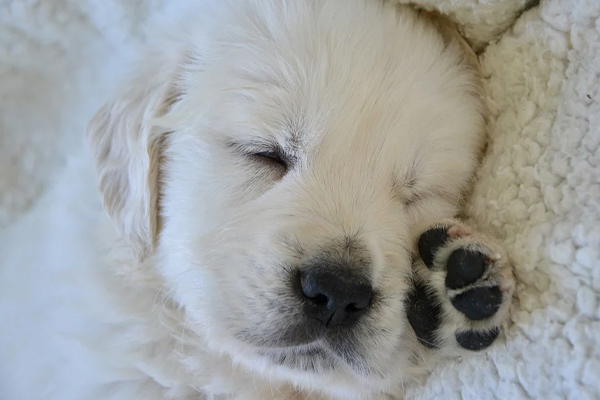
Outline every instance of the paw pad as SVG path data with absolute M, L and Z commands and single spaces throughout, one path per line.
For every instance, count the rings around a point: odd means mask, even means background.
M 493 316 L 498 310 L 502 303 L 503 297 L 502 293 L 498 287 L 476 287 L 458 295 L 451 300 L 452 305 L 459 311 L 466 315 L 468 319 L 479 321 Z
M 452 253 L 448 259 L 447 266 L 447 274 L 445 282 L 447 288 L 452 289 L 459 289 L 475 282 L 484 274 L 488 258 L 487 256 L 481 253 L 462 248 L 460 248 Z
M 427 269 L 423 269 L 407 299 L 407 318 L 421 343 L 430 348 L 437 347 L 437 334 L 443 324 L 451 323 L 447 318 L 454 318 L 456 323 L 465 325 L 463 329 L 459 329 L 455 335 L 456 342 L 463 348 L 476 351 L 490 346 L 499 335 L 498 318 L 494 318 L 508 297 L 500 288 L 504 278 L 498 269 L 503 265 L 499 255 L 492 252 L 478 241 L 477 234 L 460 235 L 448 234 L 451 229 L 456 228 L 460 231 L 468 231 L 459 224 L 455 227 L 435 227 L 422 234 L 418 242 L 419 255 Z M 427 280 L 439 275 L 435 282 L 444 282 L 443 290 L 433 285 Z M 456 238 L 462 239 L 460 246 L 452 251 L 447 246 L 457 246 Z M 461 313 L 442 312 L 446 306 Z M 479 321 L 475 329 L 469 321 Z M 441 255 L 442 259 L 438 255 L 441 249 L 449 249 Z
M 420 343 L 429 348 L 437 348 L 436 340 L 436 329 L 433 327 L 438 327 L 441 321 L 442 311 L 440 306 L 432 293 L 428 292 L 427 287 L 419 282 L 415 282 L 413 287 L 408 296 L 406 305 L 407 307 L 407 317 L 410 324 L 415 332 Z
M 499 329 L 497 327 L 487 332 L 483 332 L 467 331 L 456 334 L 456 341 L 464 348 L 468 350 L 475 351 L 481 350 L 487 348 L 494 342 L 497 337 L 499 333 Z
M 418 242 L 418 247 L 421 258 L 427 267 L 431 269 L 433 266 L 434 259 L 437 252 L 448 240 L 447 227 L 440 227 L 438 228 L 431 229 L 422 234 Z

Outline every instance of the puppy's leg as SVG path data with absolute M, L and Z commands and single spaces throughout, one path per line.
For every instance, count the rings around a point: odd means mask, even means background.
M 420 342 L 427 347 L 447 350 L 463 348 L 469 350 L 481 350 L 491 345 L 499 334 L 501 325 L 507 318 L 515 285 L 512 268 L 502 248 L 492 239 L 475 231 L 460 221 L 453 219 L 448 219 L 415 231 L 414 286 L 407 300 L 407 317 Z

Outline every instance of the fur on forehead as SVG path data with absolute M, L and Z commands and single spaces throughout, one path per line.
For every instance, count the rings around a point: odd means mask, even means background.
M 443 50 L 447 44 L 434 28 L 418 19 L 414 11 L 384 3 L 377 7 L 351 7 L 341 10 L 327 2 L 270 2 L 250 1 L 218 9 L 225 14 L 213 19 L 226 22 L 217 27 L 198 23 L 180 43 L 184 44 L 175 86 L 182 101 L 175 106 L 168 120 L 182 128 L 207 128 L 221 131 L 222 135 L 210 135 L 233 140 L 250 136 L 276 142 L 283 147 L 300 147 L 306 149 L 319 145 L 325 131 L 332 137 L 337 133 L 348 136 L 363 129 L 356 129 L 360 118 L 364 128 L 375 132 L 388 132 L 392 129 L 410 127 L 415 131 L 441 129 L 445 126 L 458 124 L 469 130 L 474 126 L 473 103 L 478 101 L 472 73 L 451 66 L 461 63 L 456 52 Z M 386 39 L 388 35 L 413 37 L 416 31 L 427 38 L 427 46 L 437 45 L 440 49 L 424 51 L 419 46 L 409 47 L 399 41 Z M 464 93 L 466 102 L 463 115 L 457 109 L 456 93 Z M 441 99 L 435 104 L 418 101 L 433 93 Z M 444 103 L 453 100 L 455 112 L 448 114 Z M 348 32 L 347 23 L 353 23 L 353 29 Z M 440 92 L 440 84 L 447 90 Z

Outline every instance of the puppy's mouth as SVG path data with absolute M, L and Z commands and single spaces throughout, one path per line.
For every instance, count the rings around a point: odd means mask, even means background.
M 334 369 L 339 362 L 333 353 L 325 348 L 323 345 L 317 342 L 313 344 L 286 348 L 266 349 L 262 349 L 257 352 L 261 355 L 266 358 L 275 365 L 284 367 L 295 370 L 299 370 L 312 373 L 329 371 Z
M 259 355 L 266 358 L 274 365 L 297 371 L 301 371 L 315 374 L 324 373 L 335 370 L 343 370 L 357 376 L 379 376 L 380 374 L 372 368 L 364 358 L 359 354 L 358 349 L 347 346 L 338 346 L 329 344 L 322 340 L 319 340 L 307 345 L 279 348 L 263 348 L 257 351 Z
M 370 367 L 366 361 L 353 351 L 349 349 L 341 353 L 322 343 L 318 343 L 308 346 L 304 346 L 292 348 L 272 349 L 264 349 L 259 351 L 259 354 L 269 360 L 273 365 L 296 371 L 300 371 L 313 374 L 321 374 L 333 371 L 338 371 L 342 370 L 356 376 L 376 376 L 380 375 Z
M 235 337 L 253 348 L 253 352 L 273 365 L 291 370 L 312 373 L 316 374 L 334 370 L 343 370 L 355 376 L 376 376 L 381 375 L 369 364 L 368 348 L 367 344 L 370 330 L 362 324 L 355 324 L 350 327 L 346 326 L 334 327 L 323 327 L 321 323 L 312 319 L 297 315 L 293 324 L 289 322 L 278 329 L 273 329 L 273 325 L 264 326 L 265 329 L 246 329 L 237 331 Z

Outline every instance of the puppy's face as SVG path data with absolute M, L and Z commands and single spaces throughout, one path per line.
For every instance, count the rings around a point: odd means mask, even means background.
M 421 222 L 454 215 L 460 194 L 475 165 L 481 122 L 478 100 L 473 95 L 473 74 L 461 65 L 459 49 L 446 45 L 440 35 L 411 11 L 362 1 L 326 2 L 320 6 L 302 0 L 283 7 L 265 2 L 222 12 L 219 29 L 197 28 L 179 34 L 170 50 L 161 49 L 147 60 L 128 91 L 115 103 L 102 110 L 91 124 L 90 132 L 95 150 L 106 208 L 117 221 L 120 230 L 140 257 L 155 253 L 158 268 L 175 300 L 185 309 L 187 327 L 203 337 L 211 350 L 228 354 L 234 361 L 267 376 L 309 387 L 329 387 L 338 394 L 354 380 L 365 390 L 379 390 L 399 383 L 414 351 L 402 305 L 411 274 L 412 227 Z

